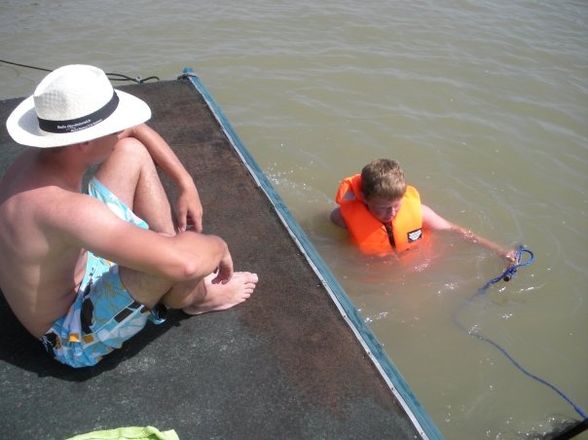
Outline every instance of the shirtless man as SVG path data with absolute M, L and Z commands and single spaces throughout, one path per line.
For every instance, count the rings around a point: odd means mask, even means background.
M 161 313 L 165 308 L 180 308 L 190 315 L 227 309 L 248 299 L 257 284 L 257 274 L 233 271 L 233 263 L 227 245 L 220 237 L 202 234 L 202 208 L 194 182 L 166 142 L 144 123 L 152 114 L 143 100 L 113 88 L 102 70 L 91 66 L 72 65 L 62 67 L 47 75 L 34 92 L 13 111 L 6 123 L 9 134 L 18 143 L 34 147 L 22 152 L 0 181 L 0 287 L 17 318 L 32 335 L 40 339 L 49 353 L 60 362 L 75 367 L 91 366 L 141 330 L 147 321 L 162 322 Z M 180 196 L 176 205 L 177 231 L 174 226 L 170 205 L 157 173 L 157 164 L 178 186 Z M 88 167 L 101 164 L 89 184 L 88 195 L 81 193 L 83 177 Z

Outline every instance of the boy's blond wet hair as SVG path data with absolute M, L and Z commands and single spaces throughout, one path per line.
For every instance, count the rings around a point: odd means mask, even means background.
M 402 198 L 406 190 L 406 184 L 403 171 L 397 161 L 388 159 L 377 159 L 365 165 L 361 172 L 362 180 L 362 191 L 365 199 L 369 199 L 375 197 L 392 200 L 396 200 Z

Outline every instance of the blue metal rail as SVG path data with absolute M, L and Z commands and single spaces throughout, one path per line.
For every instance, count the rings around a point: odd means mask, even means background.
M 257 163 L 241 141 L 217 103 L 199 78 L 191 68 L 185 68 L 181 77 L 189 78 L 194 87 L 206 101 L 229 140 L 258 185 L 265 193 L 274 207 L 279 217 L 330 295 L 343 317 L 350 327 L 423 439 L 442 440 L 442 435 L 386 353 L 372 331 L 368 328 L 345 292 L 297 222 L 293 218 L 285 204 Z

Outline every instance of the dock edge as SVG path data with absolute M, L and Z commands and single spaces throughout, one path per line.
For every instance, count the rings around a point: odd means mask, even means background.
M 349 326 L 376 368 L 408 416 L 418 432 L 424 440 L 444 440 L 442 435 L 384 350 L 372 331 L 366 325 L 351 301 L 322 258 L 318 253 L 304 232 L 291 214 L 283 201 L 236 133 L 214 98 L 200 79 L 190 67 L 185 67 L 178 79 L 187 78 L 204 99 L 236 152 L 243 162 L 256 183 L 268 197 L 278 216 L 294 241 L 331 297 L 345 321 Z

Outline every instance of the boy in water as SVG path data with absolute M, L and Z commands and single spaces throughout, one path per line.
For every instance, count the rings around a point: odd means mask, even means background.
M 26 99 L 12 112 L 6 123 L 9 134 L 18 143 L 33 147 L 24 151 L 7 171 L 0 183 L 0 287 L 15 315 L 29 332 L 39 339 L 55 359 L 73 367 L 91 366 L 141 330 L 148 320 L 161 323 L 164 307 L 179 308 L 190 314 L 227 309 L 249 298 L 257 284 L 257 275 L 249 272 L 233 273 L 233 263 L 227 245 L 220 237 L 202 234 L 202 209 L 195 183 L 166 142 L 144 123 L 152 115 L 148 105 L 134 96 L 114 89 L 103 71 L 92 66 L 72 65 L 62 67 L 47 75 L 36 88 L 34 95 Z M 174 227 L 170 205 L 157 173 L 156 164 L 175 182 L 180 194 L 176 209 L 178 231 Z M 83 175 L 94 164 L 100 165 L 88 188 L 89 195 L 81 193 Z
M 490 249 L 510 262 L 514 262 L 514 251 L 504 249 L 498 245 L 446 220 L 426 205 L 421 204 L 418 191 L 413 187 L 406 184 L 403 171 L 395 160 L 377 159 L 366 165 L 360 174 L 345 178 L 340 185 L 335 199 L 339 207 L 332 211 L 330 217 L 335 224 L 347 229 L 352 240 L 364 254 L 383 255 L 393 252 L 401 253 L 417 245 L 428 230 L 452 231 L 473 242 L 478 243 Z

